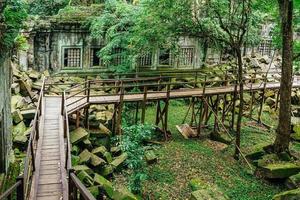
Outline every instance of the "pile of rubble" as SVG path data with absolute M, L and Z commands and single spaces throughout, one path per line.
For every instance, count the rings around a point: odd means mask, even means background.
M 30 126 L 31 122 L 34 118 L 39 97 L 39 93 L 42 87 L 42 78 L 49 75 L 48 70 L 42 73 L 32 70 L 25 72 L 18 70 L 14 65 L 13 70 L 13 75 L 11 89 L 12 94 L 11 101 L 11 111 L 13 123 L 13 140 L 14 144 L 22 148 L 26 148 L 26 144 L 28 140 L 31 130 Z
M 98 199 L 102 198 L 103 193 L 110 199 L 126 199 L 135 200 L 138 198 L 126 189 L 116 189 L 109 180 L 113 175 L 114 172 L 122 171 L 126 165 L 126 161 L 128 154 L 122 151 L 120 146 L 111 146 L 110 139 L 112 135 L 111 131 L 100 122 L 99 129 L 87 130 L 83 128 L 78 128 L 70 133 L 70 138 L 72 145 L 72 161 L 73 169 L 75 170 L 78 177 L 88 188 L 93 195 Z M 150 164 L 157 162 L 157 157 L 152 149 L 145 152 L 145 161 Z

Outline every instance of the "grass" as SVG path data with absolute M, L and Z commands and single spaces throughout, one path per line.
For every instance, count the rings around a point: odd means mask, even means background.
M 273 184 L 257 178 L 250 173 L 246 164 L 242 161 L 237 161 L 233 159 L 234 146 L 232 145 L 224 150 L 218 149 L 218 144 L 207 139 L 193 139 L 185 140 L 177 130 L 175 126 L 181 124 L 188 107 L 185 102 L 171 102 L 169 116 L 169 128 L 172 133 L 172 139 L 161 146 L 156 152 L 159 156 L 159 160 L 157 164 L 152 165 L 147 167 L 148 179 L 144 184 L 144 199 L 181 199 L 188 199 L 192 191 L 188 185 L 189 181 L 193 178 L 199 178 L 208 186 L 216 187 L 231 199 L 236 200 L 269 200 L 276 194 L 284 190 L 282 186 Z M 245 126 L 249 121 L 244 119 L 244 125 L 242 129 L 242 133 L 241 142 L 243 151 L 246 151 L 254 145 L 263 142 L 272 142 L 274 139 L 274 131 L 266 131 L 265 127 L 249 126 Z M 156 108 L 152 106 L 147 108 L 146 119 L 147 123 L 154 123 Z M 274 120 L 269 121 L 274 122 Z

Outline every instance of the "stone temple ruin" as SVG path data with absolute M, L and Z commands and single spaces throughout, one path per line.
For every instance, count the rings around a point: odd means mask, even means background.
M 76 2 L 71 3 L 72 6 L 61 10 L 58 15 L 37 20 L 35 20 L 30 29 L 23 33 L 27 37 L 30 48 L 26 51 L 20 51 L 19 56 L 20 66 L 24 69 L 33 68 L 40 71 L 47 70 L 72 72 L 76 71 L 95 72 L 103 71 L 107 70 L 107 66 L 103 63 L 102 59 L 98 57 L 99 50 L 105 45 L 105 41 L 98 39 L 92 39 L 89 29 L 85 25 L 87 19 L 92 16 L 99 16 L 103 11 L 103 4 L 93 4 L 89 1 L 85 1 L 80 3 Z M 175 55 L 170 49 L 156 49 L 142 57 L 138 59 L 132 68 L 138 68 L 134 71 L 161 70 L 173 70 L 196 69 L 201 67 L 203 62 L 211 64 L 218 63 L 222 60 L 220 52 L 212 49 L 208 49 L 207 56 L 205 60 L 202 44 L 198 39 L 189 37 L 181 37 L 179 43 L 179 53 Z M 267 25 L 262 30 L 263 39 L 261 43 L 258 47 L 245 49 L 244 53 L 249 54 L 257 52 L 261 54 L 270 56 L 273 51 L 271 43 L 271 39 L 269 35 L 272 28 L 272 25 Z M 117 65 L 122 62 L 122 56 L 117 56 L 113 61 Z M 122 53 L 122 48 L 115 48 L 113 52 Z

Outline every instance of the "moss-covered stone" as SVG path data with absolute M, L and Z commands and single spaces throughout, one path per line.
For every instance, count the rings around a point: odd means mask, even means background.
M 102 187 L 106 193 L 110 198 L 112 198 L 114 191 L 112 183 L 106 179 L 102 176 L 96 173 L 94 177 L 94 182 Z
M 156 162 L 157 162 L 158 158 L 154 151 L 152 150 L 148 150 L 150 151 L 146 151 L 145 154 L 145 159 L 148 164 L 152 164 Z
M 285 183 L 287 187 L 291 189 L 296 189 L 294 188 L 300 187 L 300 173 L 293 175 L 288 178 Z
M 94 154 L 91 154 L 91 165 L 93 165 L 95 167 L 106 164 L 106 161 Z
M 110 152 L 105 152 L 104 155 L 105 160 L 109 163 L 111 163 L 113 160 L 112 156 Z
M 93 170 L 88 167 L 85 165 L 76 165 L 78 166 L 74 166 L 73 168 L 76 172 L 80 173 L 78 172 L 84 171 L 88 173 L 89 175 L 93 174 Z
M 86 139 L 88 135 L 88 133 L 85 129 L 81 128 L 77 128 L 77 129 L 72 132 L 71 132 L 70 136 L 70 140 L 72 144 L 77 144 L 77 143 Z
M 85 171 L 80 171 L 77 175 L 77 176 L 81 181 L 82 182 L 88 186 L 93 186 L 93 178 Z
M 278 194 L 273 197 L 273 200 L 299 200 L 300 198 L 300 189 L 293 189 L 295 190 L 291 190 L 283 192 Z
M 79 154 L 80 159 L 79 162 L 80 164 L 89 162 L 91 158 L 92 154 L 86 149 Z
M 227 198 L 224 194 L 219 191 L 205 189 L 201 189 L 201 190 L 194 191 L 191 195 L 190 199 L 188 200 L 227 200 L 230 198 Z
M 111 197 L 115 200 L 138 200 L 138 199 L 135 195 L 130 192 L 125 188 L 121 188 L 123 189 L 120 189 L 114 192 L 113 197 Z
M 293 163 L 289 163 L 285 162 L 286 163 L 279 163 L 269 164 L 265 166 L 264 166 L 259 169 L 261 173 L 260 173 L 263 177 L 273 179 L 282 179 L 287 178 L 300 172 L 300 166 L 297 165 Z
M 22 120 L 23 122 L 23 116 L 20 111 L 21 110 L 16 109 L 18 110 L 14 110 L 12 113 L 12 118 L 14 123 L 17 124 L 21 122 Z
M 102 146 L 98 147 L 92 150 L 92 153 L 99 156 L 104 156 L 105 152 L 107 152 L 107 150 L 105 146 Z
M 189 183 L 189 187 L 190 187 L 192 191 L 196 191 L 201 189 L 205 189 L 205 185 L 201 179 L 197 178 L 192 178 L 194 179 L 191 179 Z
M 106 176 L 107 176 L 113 173 L 114 170 L 112 165 L 106 165 L 106 167 L 105 165 L 101 171 L 101 175 Z
M 128 157 L 127 153 L 124 153 L 114 159 L 111 163 L 111 165 L 115 167 L 115 168 L 119 167 L 123 162 L 124 164 L 124 162 L 127 158 Z
M 91 186 L 93 187 L 89 187 L 88 189 L 92 195 L 96 198 L 99 196 L 100 192 L 100 187 L 98 186 Z

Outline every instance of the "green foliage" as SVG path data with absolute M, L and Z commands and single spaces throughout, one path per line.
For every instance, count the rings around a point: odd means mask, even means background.
M 70 0 L 33 0 L 29 5 L 29 13 L 35 15 L 42 15 L 40 16 L 49 15 L 54 15 L 58 13 L 58 11 L 68 5 L 69 1 Z
M 144 141 L 152 139 L 154 134 L 154 127 L 150 125 L 137 124 L 132 126 L 122 128 L 124 132 L 121 138 L 120 142 L 121 144 L 122 150 L 128 154 L 128 159 L 126 160 L 128 167 L 133 171 L 129 179 L 129 189 L 133 192 L 137 194 L 141 194 L 142 190 L 142 181 L 146 180 L 147 176 L 144 170 L 145 170 L 146 164 L 144 158 Z
M 22 0 L 11 0 L 7 2 L 7 5 L 4 10 L 3 14 L 6 27 L 6 30 L 4 34 L 3 42 L 2 43 L 3 45 L 2 49 L 4 47 L 8 49 L 13 47 L 16 41 L 16 39 L 19 33 L 19 31 L 23 26 L 23 21 L 27 18 L 26 5 Z

